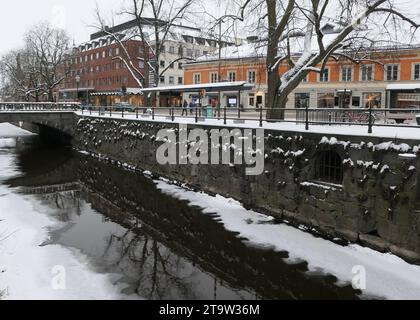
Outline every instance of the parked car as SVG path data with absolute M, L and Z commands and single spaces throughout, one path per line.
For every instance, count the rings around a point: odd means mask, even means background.
M 122 111 L 131 112 L 135 112 L 135 107 L 128 103 L 120 103 L 113 105 L 113 107 L 112 107 L 114 111 Z

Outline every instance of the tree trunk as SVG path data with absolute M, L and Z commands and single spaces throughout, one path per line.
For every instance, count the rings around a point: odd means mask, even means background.
M 268 78 L 268 92 L 266 105 L 267 111 L 267 120 L 284 120 L 284 108 L 286 107 L 287 97 L 284 99 L 278 94 L 278 90 L 280 86 L 280 78 L 277 71 L 269 73 Z

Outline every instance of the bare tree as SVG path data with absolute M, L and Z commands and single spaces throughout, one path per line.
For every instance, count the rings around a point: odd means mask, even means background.
M 357 57 L 353 57 L 352 61 L 358 63 L 368 58 L 363 55 L 364 49 L 377 42 L 377 37 L 387 35 L 388 41 L 393 42 L 392 33 L 404 31 L 414 34 L 420 25 L 404 11 L 404 7 L 398 5 L 396 1 L 388 0 L 342 0 L 338 1 L 322 0 L 232 0 L 233 12 L 219 19 L 229 18 L 234 23 L 252 20 L 253 25 L 258 26 L 254 29 L 264 35 L 261 41 L 267 48 L 266 65 L 268 76 L 268 95 L 267 108 L 274 108 L 268 112 L 268 118 L 275 119 L 283 119 L 288 97 L 310 72 L 322 73 L 329 59 L 346 58 L 351 58 L 345 51 L 362 53 Z M 326 38 L 322 28 L 325 23 L 332 20 L 337 21 L 339 28 L 332 39 Z M 291 39 L 297 37 L 302 44 L 300 55 L 294 55 L 290 48 Z M 282 64 L 287 64 L 289 70 L 281 75 L 279 69 Z M 384 31 L 381 35 L 371 30 L 376 28 Z
M 2 75 L 3 85 L 3 94 L 18 100 L 33 100 L 37 102 L 45 95 L 49 101 L 54 101 L 54 90 L 68 75 L 71 68 L 72 54 L 69 48 L 70 41 L 69 37 L 65 31 L 52 28 L 48 23 L 42 23 L 30 29 L 25 36 L 25 45 L 23 49 L 13 50 L 3 56 L 0 62 L 0 70 Z
M 40 79 L 37 60 L 34 54 L 30 51 L 26 49 L 21 50 L 13 50 L 3 56 L 0 62 L 0 69 L 2 76 L 3 83 L 2 86 L 3 95 L 18 100 L 25 100 L 27 101 L 32 100 L 39 101 L 40 95 L 42 91 L 42 87 Z
M 192 60 L 182 54 L 162 69 L 159 64 L 161 55 L 165 52 L 165 45 L 173 30 L 177 23 L 184 21 L 191 12 L 192 7 L 196 0 L 131 0 L 131 4 L 127 7 L 121 10 L 120 14 L 131 18 L 136 21 L 136 27 L 126 34 L 123 39 L 108 26 L 97 8 L 96 14 L 99 25 L 95 26 L 104 33 L 113 37 L 116 42 L 120 44 L 122 54 L 114 58 L 120 60 L 125 64 L 140 87 L 157 87 L 160 79 L 165 73 L 171 65 L 179 61 Z M 130 56 L 126 47 L 126 42 L 133 39 L 139 39 L 143 46 L 141 55 L 137 59 L 142 60 L 149 70 L 149 74 L 143 74 L 137 66 L 139 61 L 134 61 Z
M 25 40 L 29 52 L 35 56 L 37 61 L 39 77 L 42 84 L 42 90 L 48 97 L 48 101 L 54 101 L 54 90 L 68 75 L 71 69 L 71 62 L 70 38 L 64 30 L 58 29 L 54 29 L 49 23 L 42 23 L 32 28 L 26 35 Z

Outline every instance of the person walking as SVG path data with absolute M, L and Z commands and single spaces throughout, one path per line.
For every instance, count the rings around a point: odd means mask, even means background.
M 183 117 L 185 113 L 185 116 L 188 116 L 188 104 L 186 100 L 184 100 L 184 102 L 182 106 L 182 115 Z
M 189 105 L 190 113 L 190 115 L 193 115 L 194 105 L 192 101 L 191 101 Z

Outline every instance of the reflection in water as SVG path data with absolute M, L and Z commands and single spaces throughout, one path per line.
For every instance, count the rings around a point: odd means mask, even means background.
M 53 208 L 55 217 L 64 223 L 64 228 L 52 231 L 52 242 L 79 249 L 89 257 L 99 272 L 115 273 L 121 275 L 120 282 L 127 285 L 125 293 L 133 293 L 148 299 L 289 299 L 316 298 L 328 298 L 355 299 L 357 293 L 350 287 L 337 287 L 333 276 L 308 276 L 306 263 L 291 265 L 284 263 L 287 254 L 248 246 L 232 232 L 228 232 L 212 215 L 203 214 L 200 210 L 159 191 L 152 181 L 137 173 L 129 172 L 75 153 L 68 149 L 44 149 L 40 146 L 19 150 L 18 165 L 24 176 L 7 181 L 10 186 L 17 187 Z

